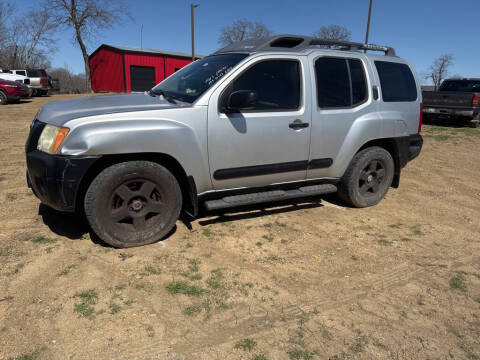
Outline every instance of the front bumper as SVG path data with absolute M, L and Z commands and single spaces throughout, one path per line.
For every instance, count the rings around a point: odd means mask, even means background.
M 59 211 L 67 211 L 71 212 L 75 211 L 77 196 L 81 182 L 88 170 L 99 158 L 99 156 L 69 156 L 51 155 L 38 150 L 34 150 L 26 153 L 27 169 L 27 183 L 37 197 L 45 204 Z
M 7 101 L 10 102 L 14 102 L 20 100 L 21 96 L 19 95 L 9 95 L 11 96 L 7 96 Z
M 7 92 L 7 97 L 8 101 L 16 101 L 18 100 L 27 93 L 25 90 L 21 89 L 16 89 L 12 91 L 8 93 Z

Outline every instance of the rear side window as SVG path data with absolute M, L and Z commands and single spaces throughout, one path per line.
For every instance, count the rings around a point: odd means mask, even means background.
M 321 57 L 315 63 L 315 67 L 317 86 L 317 99 L 319 108 L 333 108 L 350 107 L 358 105 L 364 102 L 368 98 L 365 73 L 360 60 L 356 59 L 333 58 Z
M 375 61 L 375 65 L 377 69 L 380 81 L 382 92 L 383 101 L 388 102 L 403 102 L 416 101 L 417 97 L 417 89 L 413 75 L 409 67 L 405 64 L 382 61 Z
M 270 60 L 257 63 L 247 70 L 234 81 L 231 88 L 231 92 L 239 90 L 253 90 L 257 92 L 258 101 L 253 109 L 249 109 L 250 111 L 255 110 L 265 111 L 294 110 L 298 109 L 300 105 L 300 66 L 298 61 L 294 60 Z

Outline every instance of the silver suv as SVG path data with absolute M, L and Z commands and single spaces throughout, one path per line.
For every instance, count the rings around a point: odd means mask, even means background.
M 58 210 L 84 212 L 93 231 L 106 242 L 116 247 L 130 247 L 152 243 L 162 238 L 172 229 L 182 210 L 191 216 L 197 216 L 200 206 L 210 210 L 337 192 L 343 200 L 356 207 L 377 205 L 391 187 L 398 187 L 402 168 L 419 154 L 422 146 L 421 127 L 421 91 L 412 66 L 397 56 L 392 48 L 346 42 L 330 42 L 307 37 L 284 35 L 234 43 L 178 71 L 146 93 L 87 97 L 49 103 L 41 109 L 32 123 L 26 146 L 29 185 L 42 202 Z M 373 55 L 365 51 L 380 51 L 385 55 Z

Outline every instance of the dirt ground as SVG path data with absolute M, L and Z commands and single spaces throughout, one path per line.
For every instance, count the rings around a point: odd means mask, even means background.
M 66 97 L 53 96 L 0 107 L 0 359 L 244 359 L 251 360 L 286 359 L 480 359 L 480 129 L 426 125 L 423 132 L 425 143 L 421 155 L 403 170 L 400 189 L 391 189 L 380 205 L 365 209 L 348 208 L 333 196 L 265 208 L 259 207 L 221 215 L 209 214 L 190 223 L 179 221 L 172 235 L 158 243 L 140 248 L 117 250 L 91 240 L 86 225 L 79 216 L 57 213 L 41 205 L 26 186 L 24 147 L 30 124 L 41 104 Z

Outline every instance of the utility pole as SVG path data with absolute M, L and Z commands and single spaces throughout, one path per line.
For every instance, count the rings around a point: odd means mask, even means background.
M 372 5 L 373 0 L 370 0 L 369 8 L 368 19 L 366 33 L 365 44 L 368 44 L 370 28 L 371 19 Z
M 194 9 L 200 5 L 198 4 L 191 4 L 191 37 L 192 45 L 191 43 L 192 49 L 192 62 L 195 61 L 195 57 L 194 40 Z

